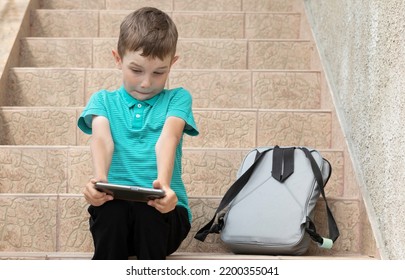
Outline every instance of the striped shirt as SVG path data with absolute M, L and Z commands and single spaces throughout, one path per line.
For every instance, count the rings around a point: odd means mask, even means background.
M 84 133 L 92 134 L 92 115 L 104 116 L 109 120 L 111 132 L 114 143 L 114 151 L 108 175 L 108 181 L 112 183 L 137 186 L 152 187 L 152 183 L 157 177 L 157 165 L 155 149 L 155 145 L 161 133 L 166 119 L 171 116 L 183 119 L 186 123 L 184 133 L 194 137 L 199 133 L 195 123 L 192 111 L 192 98 L 189 92 L 182 88 L 166 89 L 149 100 L 139 101 L 132 97 L 122 85 L 119 89 L 112 91 L 102 90 L 93 94 L 78 120 L 78 126 Z M 171 187 L 178 197 L 178 205 L 185 207 L 188 211 L 191 222 L 191 213 L 185 188 L 182 178 L 182 146 L 183 140 L 182 138 L 176 150 Z

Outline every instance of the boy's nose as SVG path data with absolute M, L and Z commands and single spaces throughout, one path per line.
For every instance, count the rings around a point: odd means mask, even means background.
M 151 86 L 150 78 L 146 77 L 145 80 L 144 78 L 141 84 L 142 89 L 143 88 L 147 88 Z

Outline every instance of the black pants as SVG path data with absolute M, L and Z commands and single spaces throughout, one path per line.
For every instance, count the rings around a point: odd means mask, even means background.
M 178 206 L 171 212 L 163 214 L 145 203 L 120 200 L 112 200 L 98 207 L 91 206 L 87 209 L 90 214 L 90 228 L 93 238 L 95 250 L 93 259 L 108 259 L 120 260 L 127 259 L 131 256 L 135 256 L 139 259 L 163 259 L 177 250 L 181 243 L 186 237 L 190 229 L 190 225 L 187 210 L 183 207 Z

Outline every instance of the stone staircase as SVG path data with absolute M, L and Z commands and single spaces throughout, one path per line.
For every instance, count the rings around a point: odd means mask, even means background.
M 93 246 L 88 227 L 87 205 L 81 195 L 82 188 L 92 174 L 88 138 L 76 128 L 76 122 L 79 114 L 92 93 L 101 88 L 114 89 L 121 84 L 120 72 L 115 68 L 110 50 L 116 46 L 119 24 L 125 15 L 141 6 L 155 6 L 169 13 L 177 24 L 180 36 L 178 51 L 180 59 L 175 65 L 168 82 L 168 87 L 184 86 L 193 94 L 196 121 L 201 133 L 199 137 L 186 137 L 184 152 L 184 180 L 187 186 L 193 213 L 192 231 L 173 258 L 187 259 L 222 258 L 256 258 L 291 259 L 283 256 L 235 256 L 222 245 L 218 235 L 210 235 L 204 243 L 193 239 L 195 232 L 211 218 L 222 196 L 235 179 L 237 169 L 248 150 L 256 146 L 269 145 L 303 145 L 317 148 L 333 164 L 333 174 L 325 191 L 342 234 L 332 251 L 324 251 L 312 246 L 306 256 L 294 258 L 379 258 L 378 252 L 341 129 L 335 113 L 329 90 L 305 14 L 303 0 L 230 0 L 224 1 L 190 0 L 156 0 L 152 1 L 120 0 L 65 1 L 59 0 L 31 0 L 31 9 L 26 15 L 26 35 L 19 38 L 11 67 L 3 72 L 0 114 L 0 259 L 90 259 Z M 322 233 L 326 231 L 324 205 L 320 200 L 316 210 L 316 221 Z

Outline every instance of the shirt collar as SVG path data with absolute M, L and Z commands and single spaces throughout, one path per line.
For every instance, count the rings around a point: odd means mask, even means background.
M 153 106 L 154 105 L 161 94 L 162 93 L 160 93 L 156 95 L 152 98 L 147 100 L 141 101 L 138 100 L 131 96 L 126 90 L 124 86 L 125 85 L 122 85 L 119 90 L 120 93 L 128 107 L 130 108 L 136 105 L 137 104 L 147 104 L 151 106 Z

